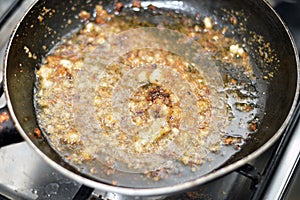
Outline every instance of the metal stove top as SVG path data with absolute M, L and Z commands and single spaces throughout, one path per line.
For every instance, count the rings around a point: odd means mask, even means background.
M 0 149 L 0 199 L 73 199 L 82 185 L 62 175 L 43 161 L 25 142 L 8 146 Z M 299 158 L 300 146 L 297 141 L 300 141 L 300 124 L 298 124 L 294 130 L 288 145 L 272 179 L 265 191 L 260 192 L 260 198 L 273 200 L 280 199 L 284 196 L 292 198 L 292 194 L 288 193 L 292 189 L 293 181 L 293 174 L 299 176 L 299 169 L 297 169 L 297 162 Z M 256 197 L 251 190 L 252 181 L 236 172 L 230 174 L 221 178 L 216 181 L 204 185 L 191 192 L 184 193 L 171 197 L 167 197 L 168 200 L 175 199 L 251 199 Z M 25 0 L 21 2 L 14 0 L 0 0 L 0 19 L 11 5 L 17 4 L 17 8 L 9 19 L 6 16 L 4 25 L 0 27 L 0 68 L 2 68 L 2 62 L 6 45 L 10 35 L 18 21 L 35 0 Z M 262 160 L 270 160 L 270 154 L 276 154 L 276 146 L 279 142 L 275 146 L 251 163 L 263 174 L 267 162 L 259 162 Z M 102 191 L 95 191 L 90 197 L 90 199 L 101 199 L 99 195 L 104 199 L 132 199 L 129 197 L 121 197 L 115 194 L 108 194 Z M 300 44 L 300 27 L 291 30 L 296 36 L 298 44 Z M 2 96 L 0 102 L 0 106 L 6 103 Z M 0 74 L 2 78 L 2 71 L 1 69 Z M 299 186 L 297 182 L 293 184 Z M 275 4 L 275 0 L 271 1 Z M 298 7 L 300 12 L 300 5 Z M 158 199 L 156 197 L 151 199 Z

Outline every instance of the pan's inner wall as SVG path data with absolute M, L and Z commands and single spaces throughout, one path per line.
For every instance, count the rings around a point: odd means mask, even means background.
M 275 60 L 269 65 L 263 63 L 263 69 L 258 69 L 267 72 L 274 72 L 274 77 L 270 79 L 265 92 L 266 98 L 266 104 L 264 116 L 257 133 L 249 138 L 248 144 L 243 147 L 242 151 L 235 155 L 235 157 L 228 162 L 231 163 L 244 157 L 248 154 L 255 151 L 275 135 L 285 122 L 285 120 L 289 113 L 294 100 L 296 91 L 298 74 L 297 69 L 297 61 L 295 58 L 294 48 L 291 42 L 291 40 L 282 24 L 266 4 L 262 1 L 249 1 L 245 2 L 241 1 L 235 3 L 233 9 L 239 9 L 243 8 L 246 16 L 250 16 L 247 22 L 247 29 L 252 31 L 259 35 L 264 36 L 264 40 L 270 42 L 272 48 L 276 54 L 276 56 L 279 61 L 278 68 Z M 257 63 L 261 62 L 258 53 L 253 51 L 255 59 Z M 254 44 L 253 46 L 253 50 L 260 48 Z M 247 34 L 244 36 L 250 38 L 251 34 Z
M 291 39 L 282 23 L 268 5 L 263 1 L 257 1 L 253 0 L 247 1 L 239 1 L 235 2 L 227 0 L 225 1 L 193 1 L 186 1 L 187 5 L 182 8 L 190 12 L 199 12 L 205 15 L 210 15 L 214 14 L 221 17 L 223 12 L 219 10 L 236 11 L 242 11 L 247 20 L 242 23 L 248 31 L 240 33 L 241 40 L 248 41 L 253 40 L 253 33 L 263 36 L 265 42 L 269 42 L 272 49 L 275 53 L 276 57 L 279 61 L 279 66 L 276 60 L 268 64 L 261 60 L 258 50 L 261 44 L 260 42 L 254 42 L 251 46 L 250 53 L 255 62 L 258 64 L 258 68 L 254 70 L 263 74 L 270 72 L 275 74 L 273 78 L 270 79 L 268 84 L 259 86 L 262 101 L 266 101 L 263 116 L 257 133 L 251 135 L 241 151 L 234 155 L 235 156 L 224 165 L 228 165 L 250 154 L 258 149 L 274 136 L 283 125 L 283 124 L 290 111 L 294 100 L 297 86 L 298 73 L 297 68 L 297 61 L 295 58 L 295 51 Z M 262 77 L 257 76 L 258 86 Z
M 14 36 L 10 49 L 7 61 L 7 83 L 11 102 L 13 106 L 14 112 L 22 128 L 36 146 L 49 157 L 65 167 L 69 168 L 55 152 L 51 149 L 46 141 L 42 138 L 38 138 L 33 136 L 34 129 L 38 127 L 33 104 L 33 96 L 34 84 L 36 79 L 35 74 L 35 68 L 39 67 L 39 64 L 45 56 L 53 47 L 58 41 L 59 43 L 61 37 L 83 25 L 83 24 L 77 16 L 82 9 L 92 12 L 98 1 L 94 1 L 94 4 L 87 4 L 86 1 L 39 1 L 28 13 L 18 28 Z
M 84 1 L 79 0 L 75 1 L 46 1 L 44 0 L 37 3 L 29 12 L 21 23 L 15 35 L 11 45 L 7 60 L 7 83 L 11 102 L 16 116 L 25 133 L 29 136 L 34 144 L 49 157 L 60 164 L 67 168 L 60 158 L 49 146 L 43 139 L 38 139 L 30 135 L 37 126 L 33 102 L 33 91 L 35 79 L 34 71 L 39 64 L 51 48 L 59 41 L 60 37 L 77 28 L 81 22 L 75 16 L 83 9 L 90 12 L 99 1 L 95 0 L 88 4 Z M 257 133 L 244 145 L 242 149 L 228 164 L 245 156 L 256 150 L 269 140 L 278 130 L 285 120 L 291 108 L 296 90 L 297 84 L 297 71 L 294 50 L 289 37 L 281 23 L 267 5 L 261 1 L 241 1 L 217 0 L 213 1 L 209 0 L 204 1 L 188 0 L 183 2 L 178 1 L 170 6 L 188 13 L 200 13 L 204 15 L 208 15 L 212 14 L 217 15 L 220 8 L 230 10 L 244 11 L 249 20 L 246 25 L 247 29 L 255 32 L 260 35 L 263 35 L 265 40 L 270 42 L 280 61 L 280 65 L 276 74 L 270 81 L 266 91 L 267 101 L 265 111 L 266 113 Z M 251 35 L 246 33 L 243 37 L 247 40 Z M 272 71 L 276 70 L 272 66 L 267 67 Z M 166 1 L 155 1 L 165 3 L 161 5 L 168 5 Z M 253 49 L 257 48 L 254 44 Z

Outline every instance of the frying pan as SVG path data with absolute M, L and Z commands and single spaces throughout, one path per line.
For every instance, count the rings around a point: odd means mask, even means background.
M 99 181 L 79 172 L 63 160 L 49 145 L 44 137 L 35 137 L 33 133 L 38 124 L 36 118 L 33 102 L 33 96 L 35 81 L 35 70 L 56 43 L 60 41 L 63 36 L 83 25 L 82 21 L 77 16 L 82 9 L 92 13 L 94 7 L 98 4 L 99 0 L 84 1 L 80 0 L 68 1 L 48 1 L 42 0 L 35 3 L 20 22 L 11 37 L 5 57 L 3 83 L 9 112 L 16 128 L 22 136 L 43 159 L 60 172 L 83 184 L 97 189 L 129 195 L 143 196 L 167 194 L 188 189 L 226 174 L 254 159 L 267 149 L 280 137 L 291 118 L 298 98 L 299 82 L 299 72 L 297 50 L 289 32 L 279 17 L 265 1 L 251 0 L 232 1 L 228 0 L 209 0 L 161 1 L 144 1 L 142 2 L 192 15 L 200 14 L 222 18 L 224 11 L 242 11 L 248 20 L 244 21 L 244 25 L 247 31 L 237 34 L 241 39 L 253 41 L 251 47 L 247 50 L 255 62 L 262 64 L 264 69 L 258 67 L 254 69 L 256 77 L 261 77 L 265 73 L 274 72 L 275 76 L 264 84 L 259 84 L 258 88 L 263 106 L 261 113 L 262 119 L 256 133 L 252 134 L 240 150 L 223 165 L 217 169 L 203 176 L 195 177 L 185 182 L 159 187 L 148 188 L 120 187 Z M 270 45 L 280 62 L 275 61 L 264 67 L 257 50 L 260 44 L 252 40 L 253 32 L 263 37 Z M 114 10 L 113 2 L 103 1 L 103 7 L 109 10 Z M 129 1 L 121 1 L 126 5 L 132 3 Z M 53 10 L 50 15 L 45 9 Z M 28 48 L 33 56 L 28 56 Z

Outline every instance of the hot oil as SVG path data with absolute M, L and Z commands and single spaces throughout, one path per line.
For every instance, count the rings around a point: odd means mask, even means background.
M 155 27 L 161 29 L 175 30 L 187 35 L 189 39 L 196 41 L 205 51 L 218 70 L 223 83 L 215 85 L 213 90 L 222 97 L 215 104 L 225 108 L 227 115 L 223 128 L 219 128 L 218 143 L 214 148 L 207 149 L 206 154 L 201 162 L 186 158 L 179 157 L 178 160 L 167 160 L 162 167 L 157 167 L 150 170 L 133 169 L 129 170 L 127 160 L 122 168 L 122 162 L 117 161 L 113 155 L 114 149 L 111 144 L 90 145 L 87 151 L 81 139 L 85 137 L 77 134 L 70 125 L 73 123 L 71 118 L 59 118 L 60 122 L 56 128 L 60 128 L 59 134 L 50 133 L 54 130 L 41 115 L 47 111 L 41 104 L 39 93 L 42 89 L 37 87 L 36 99 L 38 116 L 41 128 L 47 132 L 46 136 L 54 149 L 64 156 L 66 161 L 83 173 L 95 179 L 115 185 L 134 187 L 159 187 L 190 180 L 210 172 L 220 166 L 239 150 L 250 133 L 256 132 L 258 115 L 263 108 L 263 101 L 259 101 L 259 94 L 251 60 L 247 52 L 247 45 L 234 39 L 234 35 L 230 37 L 226 36 L 229 26 L 223 25 L 223 28 L 210 17 L 204 16 L 189 17 L 171 11 L 155 8 L 155 14 L 149 9 L 141 9 L 140 12 L 123 10 L 118 16 L 97 18 L 99 23 L 96 28 L 87 24 L 85 28 L 87 35 L 92 34 L 103 27 L 118 24 L 114 29 L 118 34 L 121 30 L 127 30 L 140 27 Z M 75 39 L 80 36 L 81 31 L 61 44 L 67 49 L 62 50 L 60 45 L 55 48 L 49 58 L 60 60 L 53 73 L 57 73 L 56 78 L 67 78 L 66 88 L 72 91 L 63 100 L 64 104 L 69 104 L 69 97 L 74 98 L 78 96 L 71 85 L 78 74 L 86 62 L 84 58 L 84 53 L 95 50 L 96 40 L 82 39 Z M 72 42 L 86 44 L 79 55 L 70 53 L 68 47 L 72 46 Z M 79 110 L 84 128 L 85 120 L 89 123 L 94 120 L 92 116 L 84 116 L 84 110 Z M 95 148 L 103 148 L 99 156 L 92 158 L 91 152 L 95 152 Z M 103 138 L 94 133 L 93 124 L 91 130 L 87 135 L 93 133 L 95 139 L 103 142 Z M 55 112 L 47 115 L 53 121 L 57 113 Z M 69 69 L 72 61 L 76 62 L 74 70 Z M 69 116 L 77 109 L 70 106 Z M 99 37 L 97 41 L 101 44 L 105 38 Z M 157 66 L 153 68 L 149 67 L 149 73 L 158 68 Z M 89 138 L 89 143 L 94 144 L 93 139 Z M 85 90 L 90 82 L 83 85 Z M 221 115 L 216 112 L 209 114 L 217 115 Z M 195 70 L 187 67 L 187 71 Z M 217 124 L 217 120 L 210 123 Z M 66 92 L 60 93 L 63 97 Z M 62 55 L 64 62 L 60 61 Z M 131 68 L 125 62 L 126 67 Z M 54 106 L 54 102 L 48 101 Z M 193 66 L 193 62 L 188 64 Z M 104 133 L 109 136 L 109 132 Z M 73 130 L 68 132 L 65 130 Z

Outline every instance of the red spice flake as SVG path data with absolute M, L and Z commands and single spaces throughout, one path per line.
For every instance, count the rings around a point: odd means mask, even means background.
M 79 17 L 85 21 L 89 20 L 91 16 L 91 14 L 86 11 L 82 10 L 84 11 L 82 11 L 79 13 Z
M 35 128 L 34 131 L 34 136 L 38 138 L 41 138 L 42 137 L 41 130 L 39 128 Z
M 123 7 L 124 7 L 123 3 L 119 2 L 118 1 L 115 5 L 115 9 L 117 12 L 121 12 Z
M 238 145 L 234 145 L 234 149 L 236 150 L 240 150 L 241 146 L 237 144 Z
M 236 85 L 237 84 L 237 80 L 232 78 L 232 79 L 229 80 L 229 83 L 232 85 Z
M 78 55 L 73 55 L 68 58 L 72 61 L 77 61 L 78 59 Z
M 66 160 L 70 161 L 71 160 L 71 156 L 67 155 L 65 157 Z
M 70 77 L 71 75 L 65 67 L 59 66 L 61 67 L 59 67 L 56 69 L 55 76 L 60 77 Z
M 242 140 L 244 140 L 240 137 L 236 137 L 228 136 L 228 137 L 224 139 L 225 146 L 226 145 L 232 145 L 235 149 L 239 149 L 241 144 L 242 144 Z
M 103 7 L 101 5 L 97 5 L 96 8 L 96 16 L 100 16 L 104 19 L 108 20 L 113 16 L 109 14 L 108 13 L 104 8 L 103 10 Z
M 105 22 L 102 17 L 98 16 L 97 16 L 95 20 L 96 23 L 100 25 L 104 24 Z
M 4 112 L 0 114 L 0 123 L 3 123 L 9 120 L 10 117 L 8 113 L 6 112 Z
M 112 15 L 108 14 L 109 13 L 105 10 L 103 8 L 101 5 L 97 5 L 96 8 L 96 17 L 95 21 L 96 23 L 101 25 L 105 23 L 105 22 L 110 20 L 112 17 Z
M 142 8 L 140 0 L 134 0 L 132 3 L 132 7 L 134 8 L 138 8 L 141 9 Z
M 230 18 L 230 22 L 234 25 L 238 24 L 237 23 L 237 18 L 235 16 L 231 16 Z
M 249 123 L 249 130 L 252 131 L 256 131 L 257 129 L 257 124 L 253 123 Z
M 233 140 L 232 137 L 227 137 L 224 142 L 225 142 L 226 145 L 231 145 Z

